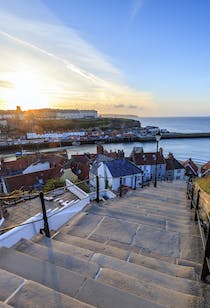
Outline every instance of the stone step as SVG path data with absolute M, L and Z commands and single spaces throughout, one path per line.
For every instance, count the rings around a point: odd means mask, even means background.
M 20 286 L 24 283 L 24 278 L 18 276 L 0 268 L 0 300 L 1 302 L 5 302 Z
M 100 243 L 90 240 L 76 237 L 67 235 L 63 240 L 64 242 L 61 242 L 57 240 L 51 240 L 45 237 L 44 236 L 39 243 L 47 246 L 52 245 L 53 249 L 69 254 L 76 253 L 78 248 L 78 257 L 82 258 L 87 260 L 91 258 L 94 252 L 99 253 L 110 256 L 115 257 L 122 260 L 126 260 L 131 263 L 133 263 L 165 273 L 169 275 L 181 277 L 190 279 L 194 279 L 195 272 L 193 266 L 183 266 L 171 263 L 165 261 L 150 257 L 135 253 L 131 251 L 118 248 Z M 62 240 L 60 237 L 59 240 Z M 83 249 L 83 251 L 80 250 Z
M 46 261 L 54 264 L 54 265 L 66 268 L 69 270 L 77 272 L 84 275 L 86 277 L 94 278 L 99 270 L 99 266 L 97 266 L 87 261 L 84 261 L 80 259 L 71 256 L 55 250 L 50 247 L 51 246 L 45 247 L 26 240 L 21 240 L 15 247 L 17 250 L 23 253 L 39 259 L 43 261 Z M 149 272 L 152 269 L 148 268 L 147 268 Z M 158 274 L 157 270 L 155 268 L 156 274 Z M 181 274 L 181 267 L 179 271 Z M 93 259 L 94 255 L 93 255 L 91 259 Z M 140 265 L 141 268 L 144 265 Z M 191 279 L 193 278 L 192 276 Z
M 23 287 L 13 296 L 9 302 L 12 305 L 16 308 L 24 308 L 28 307 L 33 308 L 43 307 L 58 308 L 58 307 L 67 308 L 71 307 L 78 308 L 90 308 L 95 306 L 84 303 L 78 300 L 68 296 L 35 282 L 31 281 L 27 281 Z
M 46 261 L 60 267 L 63 267 L 71 271 L 79 273 L 84 276 L 90 278 L 94 278 L 99 269 L 99 267 L 95 264 L 88 262 L 87 261 L 71 255 L 72 254 L 66 254 L 62 252 L 58 252 L 56 249 L 55 251 L 52 245 L 51 247 L 51 242 L 47 242 L 50 244 L 47 247 L 42 245 L 37 244 L 31 241 L 25 239 L 21 239 L 13 248 L 20 252 L 31 256 L 41 260 Z
M 152 282 L 148 283 L 142 280 L 140 281 L 133 277 L 105 268 L 106 269 L 101 270 L 97 280 L 109 285 L 114 286 L 125 291 L 151 301 L 152 302 L 157 303 L 163 305 L 167 307 L 180 307 L 184 308 L 189 307 L 189 308 L 194 307 L 202 307 L 204 300 L 202 297 L 186 294 L 172 290 L 173 289 L 166 289 Z
M 130 209 L 138 207 L 139 209 L 147 211 L 150 210 L 155 212 L 158 211 L 162 211 L 163 215 L 168 215 L 171 213 L 179 217 L 188 217 L 191 212 L 189 204 L 183 204 L 183 202 L 179 208 L 176 203 L 175 204 L 159 202 L 154 199 L 147 200 L 149 199 L 146 198 L 138 197 L 133 198 L 135 197 L 117 199 L 116 198 L 116 202 L 111 201 L 109 200 L 104 203 L 105 206 L 110 207 L 114 209 L 121 207 L 124 208 L 130 208 Z
M 125 252 L 128 257 L 128 253 L 132 252 L 153 258 L 165 261 L 169 263 L 175 264 L 177 259 L 176 257 L 170 256 L 166 256 L 159 254 L 156 252 L 143 248 L 138 247 L 130 244 L 131 243 L 124 243 L 114 240 L 107 240 L 106 242 L 102 242 L 91 239 L 84 238 L 79 236 L 71 235 L 71 233 L 68 234 L 61 232 L 56 235 L 54 239 L 66 243 L 93 250 L 97 251 L 97 247 L 98 245 L 102 245 L 100 249 L 105 249 L 103 250 L 107 252 L 101 252 L 108 255 L 115 256 L 115 252 L 117 257 L 118 253 L 119 252 L 112 249 L 119 249 L 125 251 Z M 85 243 L 86 240 L 90 240 L 90 242 Z
M 13 306 L 6 304 L 2 302 L 0 302 L 0 308 L 9 308 Z
M 103 255 L 96 253 L 91 260 L 97 263 L 100 267 L 104 268 L 108 268 L 115 271 L 122 273 L 135 278 L 139 280 L 139 282 L 143 281 L 148 283 L 152 282 L 152 283 L 162 287 L 163 288 L 172 290 L 177 291 L 182 293 L 196 296 L 201 297 L 203 293 L 203 288 L 205 288 L 205 284 L 197 281 L 193 281 L 188 279 L 177 277 L 170 276 L 150 269 L 150 270 L 139 265 L 128 263 L 124 261 L 117 259 L 113 257 Z
M 144 225 L 150 225 L 157 228 L 166 229 L 166 227 L 168 231 L 174 231 L 178 230 L 180 232 L 190 234 L 199 235 L 199 230 L 197 226 L 191 221 L 185 221 L 172 219 L 161 216 L 150 214 L 139 214 L 136 210 L 136 213 L 132 213 L 123 209 L 123 210 L 118 209 L 114 210 L 112 209 L 102 208 L 95 206 L 94 207 L 90 209 L 89 213 L 101 216 L 105 216 L 118 219 L 134 222 Z
M 13 306 L 17 308 L 31 307 L 45 307 L 45 305 L 49 307 L 74 307 L 83 308 L 93 307 L 78 301 L 70 297 L 39 284 L 25 279 L 21 277 L 4 270 L 0 269 L 0 299 L 5 303 L 0 302 L 0 307 L 11 307 Z
M 179 213 L 183 213 L 184 214 L 189 212 L 190 210 L 189 204 L 188 204 L 187 200 L 183 201 L 178 200 L 175 202 L 174 203 L 167 200 L 160 200 L 156 199 L 156 196 L 150 196 L 150 198 L 146 197 L 148 196 L 139 195 L 135 197 L 134 196 L 130 197 L 132 200 L 134 205 L 135 204 L 140 204 L 140 205 L 144 204 L 149 206 L 150 205 L 162 208 L 164 210 L 177 209 L 175 210 Z M 127 199 L 128 201 L 128 196 L 127 198 L 123 198 L 125 202 Z
M 44 261 L 52 262 L 54 265 L 64 267 L 71 270 L 82 273 L 87 277 L 89 277 L 91 273 L 89 273 L 92 263 L 85 261 L 81 262 L 81 260 L 79 259 L 73 258 L 74 260 L 72 261 L 72 257 L 69 255 L 64 254 L 55 250 L 50 247 L 45 247 L 26 240 L 21 240 L 21 241 L 17 246 L 16 244 L 16 249 L 18 249 L 22 252 L 28 254 L 33 257 L 38 258 Z M 159 274 L 162 278 L 162 280 L 166 279 L 166 283 L 170 277 L 169 275 L 166 275 L 162 273 L 157 272 L 156 270 L 152 270 L 148 268 L 147 269 L 141 266 L 139 266 L 139 270 L 144 270 L 144 274 L 146 272 L 151 276 L 149 277 L 156 276 L 158 280 L 159 278 Z M 99 267 L 95 267 L 94 279 L 97 275 L 95 275 L 99 272 L 100 262 L 100 260 L 98 266 Z M 95 263 L 95 255 L 93 255 L 92 259 Z M 73 267 L 70 265 L 74 264 L 74 266 Z M 181 273 L 181 269 L 180 267 L 180 271 Z M 101 253 L 100 256 L 102 256 Z M 117 285 L 114 286 L 117 287 Z
M 192 213 L 193 212 L 189 209 L 178 209 L 174 206 L 170 206 L 166 208 L 162 207 L 161 205 L 154 201 L 154 203 L 146 201 L 142 202 L 143 201 L 139 198 L 133 199 L 135 198 L 130 198 L 130 202 L 121 199 L 117 201 L 119 202 L 113 203 L 105 203 L 101 206 L 105 208 L 128 210 L 129 211 L 131 211 L 146 214 L 150 213 L 153 214 L 157 214 L 161 215 L 165 217 L 168 217 L 172 219 L 181 219 L 186 221 L 190 220 L 190 213 Z
M 13 249 L 9 248 L 0 248 L 0 268 L 29 280 L 31 280 L 44 285 L 57 291 L 68 295 L 74 297 L 76 293 L 83 284 L 85 280 L 85 276 L 75 272 L 59 267 L 47 262 L 45 262 L 30 256 L 19 252 Z
M 192 245 L 193 241 L 197 241 L 198 246 L 201 241 L 196 229 L 189 227 L 190 230 L 185 229 L 183 233 L 173 228 L 177 227 L 169 224 L 165 226 L 165 229 L 150 225 L 144 224 L 138 224 L 134 222 L 124 220 L 110 217 L 91 214 L 88 214 L 75 225 L 70 228 L 65 227 L 60 230 L 59 237 L 63 234 L 76 236 L 92 240 L 103 243 L 107 243 L 112 246 L 121 247 L 125 244 L 126 249 L 132 246 L 132 251 L 138 252 L 143 249 L 147 254 L 152 253 L 156 256 L 160 256 L 176 258 L 182 258 L 198 262 L 201 261 L 196 257 L 194 252 L 190 250 L 191 256 L 189 253 L 185 258 L 183 248 Z M 84 229 L 79 227 L 84 225 Z M 187 233 L 191 230 L 191 234 Z M 198 249 L 198 254 L 201 252 Z M 189 242 L 187 240 L 189 236 Z
M 144 307 L 151 308 L 155 308 L 166 307 L 164 306 L 147 300 L 119 289 L 119 288 L 112 287 L 94 280 L 88 279 L 84 284 L 77 294 L 77 298 L 82 301 L 89 303 L 99 308 L 108 308 L 112 307 L 117 308 L 128 307 L 137 308 Z
M 139 308 L 140 307 L 164 307 L 150 302 L 137 296 L 107 285 L 92 279 L 87 279 L 83 276 L 75 272 L 38 259 L 22 253 L 10 248 L 0 248 L 0 267 L 17 275 L 21 276 L 26 279 L 34 281 L 63 294 L 73 297 L 85 303 L 101 308 L 110 308 L 112 302 L 113 307 L 122 307 L 125 303 L 125 307 Z

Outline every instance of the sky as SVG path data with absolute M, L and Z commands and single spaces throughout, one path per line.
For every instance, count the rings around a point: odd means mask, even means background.
M 117 114 L 145 116 L 210 116 L 210 0 L 204 0 L 50 0 L 0 0 L 0 109 L 15 109 L 18 104 L 25 110 L 39 108 L 88 109 L 96 109 L 101 114 Z

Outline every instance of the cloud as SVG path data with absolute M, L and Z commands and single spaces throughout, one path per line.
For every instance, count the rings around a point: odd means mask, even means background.
M 124 78 L 124 74 L 113 64 L 114 61 L 99 51 L 85 40 L 80 33 L 69 27 L 67 27 L 52 18 L 49 20 L 30 19 L 13 13 L 1 10 L 0 15 L 0 33 L 2 44 L 1 48 L 0 69 L 0 80 L 7 80 L 12 84 L 13 80 L 7 77 L 17 72 L 16 81 L 18 77 L 18 72 L 28 72 L 36 77 L 38 84 L 36 88 L 36 93 L 44 96 L 43 105 L 46 101 L 51 107 L 62 108 L 94 108 L 102 112 L 108 112 L 114 105 L 117 108 L 135 108 L 127 106 L 142 106 L 147 110 L 152 109 L 153 104 L 153 97 L 151 93 L 138 90 L 126 85 Z M 33 2 L 31 6 L 35 3 L 36 9 L 38 8 L 37 2 Z M 32 92 L 28 100 L 29 104 L 33 93 Z
M 135 105 L 129 105 L 128 108 L 133 109 L 139 108 Z
M 14 86 L 14 84 L 12 82 L 4 80 L 0 80 L 0 88 L 13 88 Z
M 133 21 L 135 19 L 142 8 L 144 3 L 144 0 L 133 0 L 132 3 L 130 17 L 130 21 Z

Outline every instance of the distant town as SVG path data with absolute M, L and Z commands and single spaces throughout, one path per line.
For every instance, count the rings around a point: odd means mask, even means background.
M 20 152 L 25 149 L 34 150 L 51 147 L 66 146 L 96 143 L 100 142 L 105 143 L 114 143 L 138 141 L 154 141 L 155 134 L 160 131 L 163 139 L 169 138 L 200 137 L 209 137 L 209 134 L 189 134 L 170 132 L 165 128 L 161 128 L 156 126 L 150 126 L 142 127 L 140 121 L 136 119 L 132 119 L 107 117 L 101 117 L 96 110 L 77 110 L 45 109 L 22 111 L 20 106 L 17 106 L 16 110 L 0 110 L 0 146 L 1 150 L 6 152 L 16 150 Z

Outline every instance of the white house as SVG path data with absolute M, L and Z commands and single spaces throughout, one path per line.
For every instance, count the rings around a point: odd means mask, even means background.
M 162 152 L 162 147 L 158 153 L 154 152 L 148 152 L 144 153 L 143 148 L 138 148 L 136 149 L 134 148 L 130 156 L 130 158 L 135 164 L 135 165 L 139 167 L 143 173 L 143 181 L 146 182 L 151 180 L 155 178 L 156 164 L 157 162 L 157 179 L 160 180 L 164 180 L 165 178 L 166 168 L 166 164 L 165 159 Z
M 95 189 L 96 185 L 96 176 L 100 177 L 99 178 L 99 186 L 100 190 L 108 188 L 112 190 L 117 191 L 120 187 L 120 185 L 126 186 L 130 187 L 134 189 L 142 186 L 142 171 L 133 163 L 123 158 L 124 159 L 108 159 L 97 164 L 90 169 L 90 183 Z
M 169 153 L 168 157 L 165 159 L 166 163 L 166 180 L 184 180 L 185 178 L 185 168 L 179 161 L 175 159 L 172 153 Z

